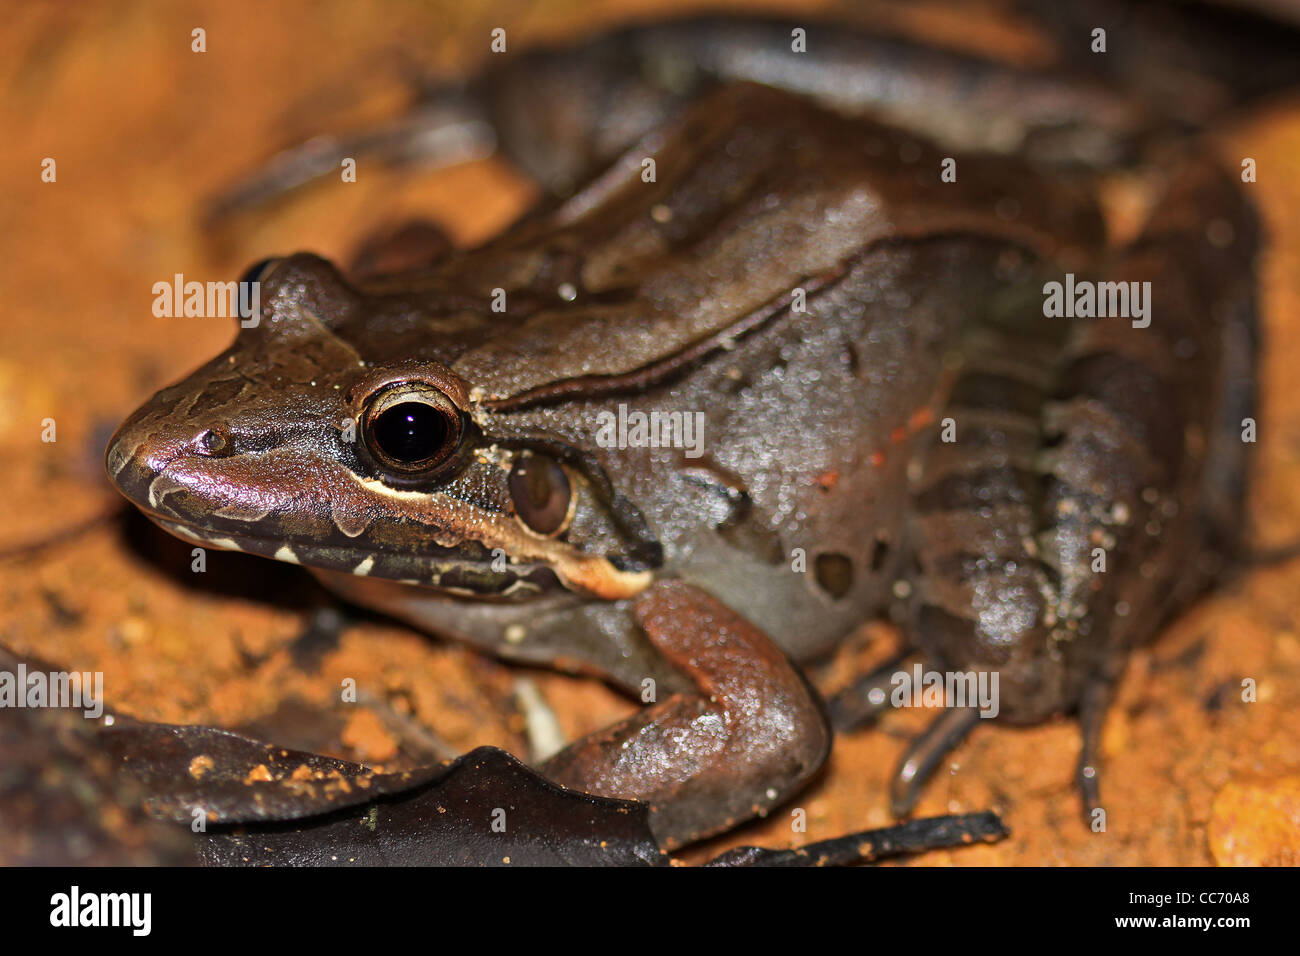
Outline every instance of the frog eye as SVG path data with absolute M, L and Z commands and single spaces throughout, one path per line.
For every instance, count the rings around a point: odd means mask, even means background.
M 463 431 L 459 411 L 445 394 L 431 386 L 415 383 L 403 383 L 384 390 L 370 400 L 363 414 L 363 436 L 368 450 L 380 465 L 403 476 L 426 472 L 445 462 L 457 450 Z
M 518 516 L 531 530 L 544 535 L 556 535 L 568 525 L 572 511 L 571 483 L 562 465 L 546 456 L 523 453 L 515 458 L 508 479 L 509 490 Z

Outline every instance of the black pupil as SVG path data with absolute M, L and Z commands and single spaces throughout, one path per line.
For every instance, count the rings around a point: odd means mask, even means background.
M 374 439 L 380 450 L 392 460 L 409 464 L 418 463 L 436 455 L 442 447 L 448 435 L 448 426 L 443 414 L 428 404 L 420 402 L 403 402 L 387 409 L 378 416 L 373 425 Z

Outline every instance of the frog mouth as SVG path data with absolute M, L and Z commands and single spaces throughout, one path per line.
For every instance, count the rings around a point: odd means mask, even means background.
M 110 479 L 133 504 L 168 532 L 206 547 L 246 552 L 322 571 L 385 579 L 466 596 L 521 600 L 560 590 L 611 601 L 631 597 L 650 586 L 655 572 L 643 562 L 587 551 L 531 531 L 506 513 L 480 508 L 440 491 L 420 492 L 390 488 L 333 463 L 304 483 L 302 461 L 287 452 L 211 459 L 168 448 L 152 450 L 125 425 L 111 443 L 105 460 Z
M 222 515 L 186 499 L 193 489 L 175 476 L 175 469 L 187 459 L 177 457 L 151 467 L 120 467 L 135 462 L 124 457 L 115 471 L 110 463 L 110 477 L 126 497 L 153 523 L 179 539 L 207 548 L 246 553 L 304 567 L 311 570 L 380 578 L 466 597 L 520 601 L 567 589 L 545 561 L 505 562 L 426 541 L 408 549 L 395 549 L 368 541 L 364 535 L 348 536 L 334 525 L 338 533 L 307 539 L 267 513 L 254 522 Z
M 146 516 L 162 529 L 179 538 L 206 547 L 239 552 L 304 566 L 307 570 L 379 578 L 465 597 L 513 601 L 524 601 L 568 590 L 548 565 L 537 563 L 508 565 L 502 568 L 449 552 L 444 556 L 421 555 L 363 554 L 355 550 L 327 544 L 290 544 L 281 539 L 226 535 L 147 511 Z

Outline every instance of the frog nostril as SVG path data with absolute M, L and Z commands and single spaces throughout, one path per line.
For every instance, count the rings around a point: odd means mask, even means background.
M 233 449 L 230 437 L 223 429 L 213 428 L 205 430 L 198 435 L 194 442 L 194 448 L 197 453 L 210 457 L 219 457 L 230 453 Z

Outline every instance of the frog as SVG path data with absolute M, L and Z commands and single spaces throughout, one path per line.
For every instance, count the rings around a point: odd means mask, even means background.
M 1097 183 L 1147 129 L 1143 107 L 1105 84 L 816 24 L 709 18 L 635 27 L 573 46 L 503 58 L 439 100 L 425 121 L 459 134 L 436 140 L 434 162 L 456 162 L 487 142 L 540 183 L 546 198 L 497 237 L 468 250 L 437 240 L 370 250 L 371 268 L 348 271 L 310 252 L 285 255 L 251 267 L 261 309 L 222 354 L 150 399 L 123 422 L 105 452 L 108 478 L 145 516 L 184 541 L 300 565 L 344 600 L 509 661 L 595 675 L 644 704 L 634 715 L 574 742 L 538 766 L 557 785 L 647 804 L 656 840 L 672 849 L 715 835 L 784 804 L 820 771 L 838 729 L 864 721 L 895 669 L 870 674 L 827 705 L 807 673 L 869 620 L 890 615 L 934 669 L 998 678 L 997 721 L 1023 725 L 1076 714 L 1083 729 L 1077 778 L 1085 812 L 1099 807 L 1099 728 L 1130 653 L 1207 586 L 1234 552 L 1242 523 L 1258 335 L 1252 265 L 1262 242 L 1255 213 L 1226 172 L 1194 151 L 1171 165 L 1141 233 L 1121 246 L 1109 241 Z M 936 766 L 982 719 L 971 704 L 944 707 L 901 757 L 890 786 L 893 811 L 907 816 Z M 1077 279 L 1151 288 L 1150 319 L 1048 315 L 1047 289 Z M 292 162 L 277 169 L 278 185 L 309 175 Z

